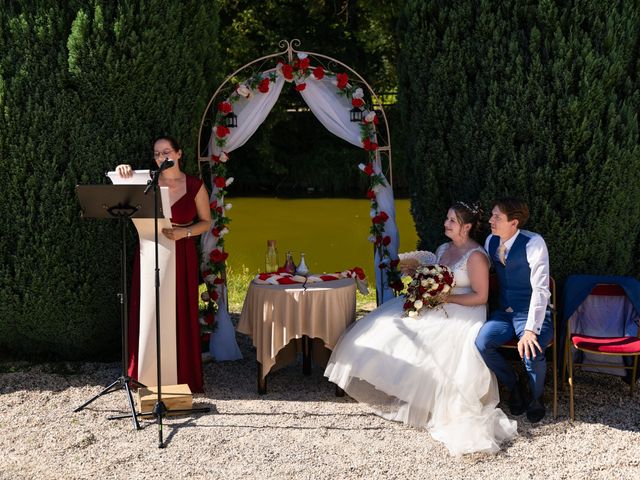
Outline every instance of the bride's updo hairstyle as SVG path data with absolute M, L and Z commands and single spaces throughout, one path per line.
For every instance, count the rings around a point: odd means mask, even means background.
M 482 230 L 482 224 L 483 212 L 478 203 L 468 203 L 460 201 L 456 201 L 451 207 L 454 211 L 458 220 L 462 224 L 472 224 L 469 233 L 469 237 L 479 242 L 479 238 Z

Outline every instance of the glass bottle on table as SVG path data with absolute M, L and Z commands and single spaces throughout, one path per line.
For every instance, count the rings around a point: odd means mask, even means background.
M 276 245 L 276 240 L 267 240 L 267 249 L 265 259 L 265 273 L 272 273 L 277 271 L 279 266 L 277 250 Z
M 296 271 L 296 266 L 293 260 L 291 251 L 286 252 L 286 258 L 285 263 L 283 267 L 284 272 L 289 274 L 294 275 Z
M 307 276 L 309 274 L 309 270 L 305 262 L 305 253 L 302 252 L 301 255 L 300 263 L 298 265 L 296 269 L 296 274 L 303 276 Z

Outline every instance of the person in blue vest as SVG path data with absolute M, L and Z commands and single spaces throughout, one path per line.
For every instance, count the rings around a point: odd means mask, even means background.
M 512 415 L 521 415 L 526 411 L 528 420 L 533 423 L 540 421 L 546 414 L 543 397 L 546 368 L 545 351 L 553 336 L 553 326 L 548 305 L 550 297 L 549 281 L 550 277 L 548 249 L 544 240 L 538 233 L 521 230 L 529 218 L 529 209 L 525 202 L 516 198 L 503 198 L 494 202 L 490 219 L 491 232 L 484 245 L 496 271 L 499 287 L 499 310 L 492 312 L 476 337 L 476 345 L 487 366 L 495 373 L 499 381 L 510 390 L 509 407 Z M 519 338 L 517 348 L 525 366 L 529 382 L 530 399 L 523 383 L 517 376 L 513 368 L 497 349 L 515 337 Z

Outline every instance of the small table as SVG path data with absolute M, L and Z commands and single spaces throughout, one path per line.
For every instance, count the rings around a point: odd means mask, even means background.
M 318 353 L 318 359 L 324 352 L 324 362 L 329 358 L 325 349 L 332 350 L 343 331 L 355 320 L 356 302 L 356 285 L 354 279 L 348 278 L 337 280 L 308 284 L 305 289 L 302 285 L 264 285 L 251 282 L 244 303 L 237 330 L 250 336 L 256 349 L 256 354 L 258 365 L 258 392 L 262 394 L 266 393 L 266 376 L 273 368 L 288 364 L 294 358 L 300 343 L 302 343 L 304 374 L 310 374 L 310 338 L 319 348 L 313 350 Z

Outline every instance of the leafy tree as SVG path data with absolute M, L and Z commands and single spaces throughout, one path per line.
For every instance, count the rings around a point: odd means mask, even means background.
M 120 162 L 148 167 L 153 137 L 169 132 L 183 140 L 188 157 L 193 157 L 198 121 L 212 84 L 215 84 L 217 13 L 214 2 L 184 1 L 111 2 L 96 0 L 67 2 L 50 0 L 41 2 L 13 1 L 0 11 L 0 109 L 0 167 L 8 178 L 0 213 L 2 236 L 0 240 L 0 348 L 17 353 L 46 354 L 69 358 L 108 355 L 118 348 L 120 331 L 119 320 L 119 230 L 115 222 L 81 219 L 75 193 L 75 184 L 104 182 L 104 173 Z
M 389 104 L 385 109 L 394 135 L 397 115 L 393 103 L 397 83 L 395 68 L 397 46 L 394 40 L 398 10 L 396 1 L 358 0 L 354 1 L 302 0 L 253 2 L 246 0 L 222 0 L 220 10 L 221 19 L 220 48 L 225 73 L 229 74 L 252 60 L 278 51 L 280 40 L 301 39 L 300 49 L 312 51 L 335 58 L 353 68 L 366 79 L 377 94 L 384 94 Z M 328 133 L 307 109 L 305 103 L 298 94 L 285 86 L 281 97 L 268 118 L 247 144 L 233 153 L 229 166 L 230 174 L 238 179 L 232 190 L 232 194 L 255 194 L 304 195 L 308 192 L 328 196 L 361 194 L 365 187 L 355 167 L 362 157 L 362 152 Z M 396 191 L 407 190 L 402 177 L 402 156 L 394 150 L 394 176 Z M 268 63 L 255 68 L 271 68 L 274 64 Z
M 504 2 L 466 1 L 451 3 L 409 0 L 402 13 L 400 27 L 402 33 L 399 78 L 405 156 L 411 160 L 412 209 L 422 246 L 433 248 L 441 235 L 441 218 L 448 205 L 456 199 L 479 200 L 488 208 L 492 198 L 508 194 L 525 198 L 532 208 L 529 229 L 543 233 L 549 245 L 553 274 L 561 279 L 572 273 L 630 274 L 638 271 L 637 258 L 640 223 L 640 174 L 637 114 L 640 100 L 638 68 L 640 13 L 638 2 L 579 0 L 567 2 L 509 0 Z

